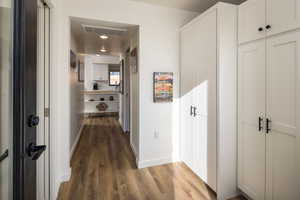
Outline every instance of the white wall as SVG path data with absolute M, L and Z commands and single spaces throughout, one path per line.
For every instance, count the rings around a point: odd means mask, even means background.
M 69 74 L 70 98 L 70 130 L 70 153 L 72 154 L 75 149 L 76 145 L 78 141 L 79 133 L 83 125 L 84 111 L 84 99 L 83 92 L 84 86 L 83 82 L 79 82 L 78 79 L 78 69 L 71 69 L 70 67 Z M 79 59 L 84 60 L 77 53 L 78 48 L 78 44 L 72 34 L 71 35 L 70 46 L 72 51 L 76 54 L 77 60 Z
M 108 64 L 100 64 L 94 63 L 92 68 L 93 78 L 92 80 L 108 80 Z
M 139 25 L 140 27 L 139 42 L 140 46 L 139 55 L 139 69 L 138 80 L 139 84 L 138 89 L 138 98 L 139 112 L 135 113 L 139 119 L 139 140 L 137 148 L 139 151 L 138 161 L 140 166 L 144 166 L 168 162 L 172 160 L 173 148 L 173 138 L 178 135 L 179 125 L 178 85 L 179 59 L 179 27 L 187 22 L 197 14 L 180 10 L 149 5 L 133 1 L 123 0 L 88 0 L 84 1 L 76 0 L 63 0 L 65 1 L 54 0 L 53 21 L 54 25 L 53 38 L 53 58 L 52 81 L 53 85 L 52 102 L 53 109 L 52 118 L 54 127 L 52 131 L 54 143 L 53 149 L 54 161 L 52 167 L 54 167 L 54 186 L 52 190 L 54 197 L 57 193 L 60 182 L 64 180 L 68 179 L 70 171 L 69 164 L 69 142 L 70 125 L 68 122 L 70 117 L 68 105 L 70 97 L 70 93 L 68 85 L 69 67 L 69 58 L 68 56 L 70 20 L 70 16 Z M 161 104 L 157 103 L 153 103 L 152 92 L 152 73 L 156 71 L 168 71 L 174 73 L 174 102 Z M 159 131 L 159 137 L 154 139 L 154 131 Z

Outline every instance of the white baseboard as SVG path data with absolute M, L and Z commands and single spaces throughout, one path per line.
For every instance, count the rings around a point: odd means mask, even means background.
M 70 180 L 71 176 L 71 168 L 69 168 L 64 174 L 60 176 L 59 180 L 53 181 L 55 182 L 55 186 L 54 184 L 52 191 L 50 191 L 51 195 L 50 193 L 50 199 L 52 200 L 56 200 L 58 197 L 59 191 L 61 184 Z
M 65 172 L 66 173 L 62 175 L 61 178 L 60 184 L 61 183 L 66 182 L 70 180 L 71 176 L 71 168 L 70 168 Z
M 138 168 L 138 157 L 137 152 L 134 146 L 135 145 L 132 145 L 131 141 L 130 143 L 130 147 L 133 152 L 135 159 L 136 165 Z
M 131 142 L 130 141 L 130 146 L 133 152 L 135 157 L 137 158 L 137 153 L 135 148 L 134 145 L 133 146 Z
M 168 158 L 163 158 L 151 160 L 138 161 L 138 167 L 139 169 L 144 168 L 155 166 L 166 164 L 172 163 L 174 162 L 172 158 L 173 157 L 166 157 Z
M 226 195 L 228 196 L 221 198 L 223 197 L 219 197 L 218 200 L 226 200 L 234 198 L 239 196 L 239 193 L 237 192 L 235 193 L 230 195 Z
M 79 141 L 81 135 L 84 127 L 84 123 L 82 123 L 82 124 L 77 135 L 75 140 L 72 146 L 70 153 L 70 161 L 75 151 Z

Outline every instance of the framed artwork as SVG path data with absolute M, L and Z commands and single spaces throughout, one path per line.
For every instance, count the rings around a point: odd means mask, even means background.
M 79 61 L 78 64 L 79 62 L 78 67 L 78 81 L 80 82 L 84 82 L 85 69 L 84 68 L 84 63 Z
M 71 49 L 70 51 L 70 66 L 72 69 L 76 69 L 76 55 Z
M 173 100 L 173 73 L 171 72 L 154 72 L 153 75 L 153 101 L 156 102 L 172 102 Z

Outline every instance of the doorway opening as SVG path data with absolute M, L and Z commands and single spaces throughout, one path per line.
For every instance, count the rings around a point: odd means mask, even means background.
M 80 187 L 80 180 L 77 179 L 85 169 L 90 169 L 95 167 L 95 173 L 99 172 L 103 167 L 112 170 L 117 167 L 123 169 L 128 167 L 136 169 L 136 161 L 138 157 L 137 151 L 133 147 L 133 141 L 138 141 L 139 105 L 139 80 L 138 63 L 139 41 L 139 26 L 134 25 L 71 17 L 70 20 L 70 55 L 69 78 L 70 94 L 70 155 L 71 177 L 69 181 L 61 185 L 59 195 L 63 199 L 72 199 L 72 192 L 67 191 L 78 191 L 77 186 Z M 90 166 L 92 159 L 94 163 L 101 163 L 100 165 Z M 93 182 L 89 179 L 86 184 Z M 113 163 L 107 161 L 114 160 Z

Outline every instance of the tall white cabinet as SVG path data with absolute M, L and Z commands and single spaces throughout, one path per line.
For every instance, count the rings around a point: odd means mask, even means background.
M 181 158 L 187 165 L 190 168 L 217 193 L 219 199 L 225 199 L 234 196 L 236 189 L 236 104 L 237 36 L 237 6 L 224 3 L 218 3 L 186 25 L 181 30 L 181 98 Z M 217 170 L 217 165 L 221 166 Z
M 250 0 L 239 6 L 239 24 L 243 24 L 251 15 L 255 17 L 256 13 L 254 8 L 263 3 L 266 8 L 263 14 L 265 20 L 260 21 L 262 25 L 271 26 L 260 31 L 256 27 L 258 32 L 261 32 L 261 37 L 257 37 L 257 33 L 250 34 L 245 32 L 245 30 L 251 30 L 254 23 L 248 25 L 244 24 L 245 29 L 239 26 L 239 43 L 238 84 L 238 187 L 251 198 L 255 200 L 293 200 L 300 199 L 300 77 L 300 17 L 300 2 L 297 0 L 288 0 L 284 1 L 272 0 L 261 1 L 254 0 Z

